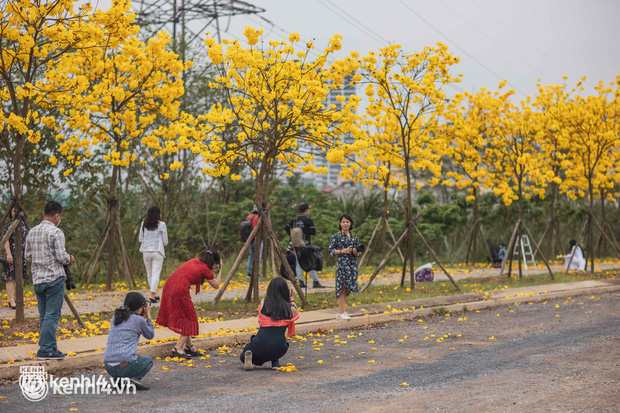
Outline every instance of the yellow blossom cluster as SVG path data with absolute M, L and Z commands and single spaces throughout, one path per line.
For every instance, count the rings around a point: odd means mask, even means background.
M 355 113 L 361 99 L 355 95 L 338 107 L 325 105 L 325 99 L 331 91 L 340 88 L 345 78 L 359 68 L 359 63 L 351 58 L 329 65 L 328 57 L 341 47 L 341 36 L 335 35 L 323 53 L 313 60 L 307 57 L 308 44 L 303 52 L 296 51 L 294 43 L 299 42 L 299 33 L 292 33 L 288 40 L 272 41 L 259 48 L 255 47 L 262 32 L 247 26 L 244 33 L 250 47 L 243 46 L 239 41 L 223 39 L 221 43 L 210 37 L 205 42 L 210 58 L 217 70 L 217 76 L 209 86 L 213 89 L 222 91 L 226 101 L 212 106 L 208 113 L 198 117 L 186 117 L 185 124 L 197 131 L 184 142 L 179 138 L 168 141 L 167 151 L 172 152 L 185 146 L 201 154 L 207 166 L 202 169 L 204 173 L 213 176 L 232 175 L 233 179 L 239 179 L 238 167 L 247 167 L 257 179 L 260 197 L 265 197 L 269 174 L 278 163 L 293 171 L 301 167 L 306 172 L 326 173 L 326 167 L 319 168 L 313 165 L 314 153 L 325 152 L 329 159 L 338 162 L 352 150 L 337 144 L 344 135 L 358 136 Z

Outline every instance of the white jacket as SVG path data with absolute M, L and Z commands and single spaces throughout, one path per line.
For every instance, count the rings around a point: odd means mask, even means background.
M 144 227 L 144 221 L 141 225 L 139 236 L 139 240 L 141 243 L 140 250 L 141 252 L 154 251 L 160 252 L 165 257 L 164 247 L 168 245 L 168 239 L 167 228 L 165 222 L 159 221 L 157 230 L 149 230 Z

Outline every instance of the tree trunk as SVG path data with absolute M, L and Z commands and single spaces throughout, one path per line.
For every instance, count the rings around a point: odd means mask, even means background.
M 388 207 L 388 198 L 389 178 L 390 174 L 389 172 L 384 183 L 383 194 L 383 209 L 382 213 L 384 220 L 381 230 L 380 237 L 380 249 L 382 258 L 387 252 L 387 221 L 389 212 Z M 389 163 L 388 168 L 389 170 Z
M 19 225 L 15 233 L 15 242 L 16 246 L 15 251 L 15 291 L 16 311 L 15 324 L 23 323 L 25 319 L 24 312 L 23 281 L 23 252 L 22 243 L 26 240 L 22 240 L 21 228 Z M 13 156 L 13 197 L 15 205 L 22 205 L 22 193 L 23 189 L 21 169 L 21 162 L 25 140 L 24 135 L 17 135 L 16 140 L 17 144 Z M 17 215 L 15 218 L 18 219 Z
M 517 237 L 518 243 L 518 259 L 519 279 L 521 279 L 523 274 L 522 273 L 522 231 L 521 224 L 523 221 L 523 215 L 522 196 L 523 198 L 522 189 L 522 180 L 520 179 L 518 184 L 519 208 L 519 220 L 518 239 Z
M 589 213 L 588 226 L 588 248 L 588 256 L 590 260 L 590 272 L 594 273 L 594 249 L 593 219 L 594 196 L 593 191 L 592 179 L 589 177 L 589 208 L 588 215 Z M 587 257 L 586 259 L 586 267 L 587 265 Z
M 26 240 L 22 240 L 22 227 L 21 229 L 22 222 L 15 231 L 15 258 L 14 262 L 15 270 L 15 290 L 16 311 L 15 322 L 16 324 L 23 323 L 25 319 L 24 308 L 23 285 L 23 262 L 24 258 L 23 253 L 23 242 Z M 20 219 L 18 216 L 16 219 Z
M 118 165 L 113 166 L 113 171 L 110 185 L 110 189 L 108 199 L 108 211 L 110 218 L 110 230 L 108 242 L 108 267 L 106 279 L 106 290 L 112 290 L 112 277 L 114 270 L 115 243 L 116 239 L 115 235 L 116 221 L 118 218 L 118 209 L 115 194 L 118 179 L 119 169 Z
M 474 187 L 473 191 L 474 199 L 473 209 L 474 217 L 474 225 L 476 227 L 472 233 L 472 240 L 471 238 L 472 246 L 472 251 L 471 260 L 472 264 L 476 264 L 477 250 L 477 242 L 476 244 L 477 236 L 479 231 L 476 231 L 478 224 L 479 213 L 479 209 L 477 197 L 477 188 Z
M 548 252 L 548 256 L 552 258 L 556 256 L 555 251 L 555 240 L 553 232 L 556 232 L 556 224 L 555 207 L 555 203 L 557 195 L 558 187 L 556 183 L 552 183 L 552 193 L 550 205 L 550 221 L 551 229 L 550 227 L 551 233 L 549 239 Z
M 407 256 L 410 256 L 410 265 L 411 289 L 415 288 L 415 282 L 413 274 L 414 270 L 414 247 L 412 229 L 411 227 L 413 219 L 412 193 L 411 182 L 411 167 L 409 163 L 409 156 L 406 148 L 404 160 L 407 184 L 407 201 L 406 206 L 407 236 L 407 242 L 406 246 L 408 253 L 405 254 L 405 258 L 403 266 L 403 277 L 406 271 L 407 261 Z

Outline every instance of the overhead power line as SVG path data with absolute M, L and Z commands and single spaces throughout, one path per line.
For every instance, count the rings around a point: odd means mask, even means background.
M 499 43 L 496 38 L 494 38 L 486 33 L 480 29 L 480 26 L 473 23 L 460 14 L 456 12 L 443 1 L 439 0 L 439 2 L 452 13 L 482 35 L 488 40 L 494 44 L 499 45 Z M 522 58 L 518 55 L 513 53 L 508 53 L 509 55 L 518 60 L 532 69 L 536 71 L 540 71 L 540 69 L 534 66 L 528 61 Z M 549 77 L 551 76 L 543 72 L 542 74 Z
M 398 1 L 408 10 L 441 36 L 452 43 L 452 44 L 464 54 L 480 66 L 498 78 L 498 79 L 503 80 L 504 78 L 498 74 L 486 65 L 477 59 L 463 48 L 456 43 L 447 36 L 437 28 L 425 19 L 402 0 Z M 507 83 L 516 91 L 520 93 L 525 97 L 528 95 L 522 91 L 514 85 L 509 82 Z
M 321 4 L 331 12 L 341 18 L 348 23 L 354 27 L 359 31 L 368 37 L 372 39 L 378 43 L 383 46 L 387 46 L 388 42 L 383 38 L 372 32 L 367 26 L 351 16 L 347 17 L 347 15 L 343 13 L 338 11 L 338 7 L 332 4 L 328 5 L 321 0 L 316 1 Z

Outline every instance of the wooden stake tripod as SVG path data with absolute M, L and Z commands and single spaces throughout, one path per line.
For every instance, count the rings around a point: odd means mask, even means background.
M 526 224 L 522 220 L 518 219 L 516 223 L 508 245 L 507 252 L 507 257 L 502 264 L 499 275 L 501 279 L 503 276 L 503 272 L 507 261 L 509 263 L 508 272 L 509 277 L 512 269 L 512 264 L 514 251 L 518 242 L 520 242 L 520 237 L 519 235 L 522 229 L 525 229 L 527 233 L 532 240 L 535 240 L 531 232 Z M 553 274 L 546 258 L 540 249 L 538 243 L 534 243 L 536 249 L 540 254 L 548 270 L 550 276 L 553 281 L 554 278 Z M 519 253 L 519 257 L 518 262 L 520 276 L 521 274 L 521 253 Z
M 16 324 L 24 321 L 25 317 L 24 311 L 23 290 L 23 262 L 24 258 L 22 252 L 23 249 L 22 244 L 26 240 L 22 240 L 22 235 L 21 231 L 15 231 L 22 221 L 27 226 L 23 212 L 19 211 L 15 220 L 8 229 L 7 233 L 0 239 L 0 246 L 2 249 L 15 232 L 15 255 L 14 259 L 15 275 Z M 86 328 L 84 323 L 67 294 L 65 292 L 64 298 L 74 316 L 82 328 Z M 11 201 L 7 212 L 0 222 L 0 228 L 9 216 L 15 204 Z
M 487 241 L 480 224 L 479 219 L 475 219 L 467 234 L 465 239 L 470 241 L 467 243 L 468 247 L 465 263 L 467 264 L 470 256 L 470 251 L 471 251 L 472 263 L 475 262 L 476 250 L 476 237 L 478 233 L 481 236 L 483 245 L 484 245 L 488 255 L 489 259 L 492 259 L 491 253 Z M 451 262 L 451 266 L 455 262 L 466 243 L 462 243 Z M 473 252 L 472 250 L 473 245 Z
M 588 226 L 588 222 L 591 220 L 596 224 L 600 232 L 599 238 L 604 237 L 611 246 L 615 253 L 620 259 L 620 249 L 617 242 L 613 242 L 605 231 L 605 227 L 600 225 L 594 216 L 590 209 L 581 230 L 578 238 L 576 242 L 578 246 Z M 570 271 L 570 266 L 572 262 L 576 248 L 571 252 L 571 254 L 568 262 L 566 272 Z M 616 241 L 613 231 L 610 231 L 614 241 Z M 590 257 L 593 263 L 594 256 Z M 606 225 L 609 227 L 609 224 Z
M 214 299 L 214 304 L 219 302 L 227 287 L 242 261 L 246 252 L 249 248 L 252 241 L 257 237 L 256 242 L 256 248 L 260 248 L 260 243 L 263 239 L 262 235 L 265 234 L 266 238 L 270 239 L 272 245 L 275 249 L 286 271 L 287 276 L 293 285 L 302 302 L 302 308 L 306 308 L 309 305 L 305 296 L 299 285 L 293 271 L 288 262 L 284 253 L 280 247 L 279 243 L 271 225 L 269 214 L 269 210 L 271 203 L 270 201 L 265 208 L 260 208 L 258 212 L 259 218 L 256 225 L 253 229 L 234 262 L 232 267 Z M 254 257 L 252 278 L 249 287 L 247 299 L 251 298 L 250 295 L 254 295 L 254 300 L 258 302 L 258 262 L 260 253 L 259 250 Z
M 114 264 L 114 252 L 115 235 L 117 236 L 121 249 L 121 260 L 124 274 L 127 280 L 129 289 L 137 287 L 135 280 L 130 270 L 127 251 L 126 252 L 121 226 L 120 217 L 118 209 L 118 203 L 115 197 L 108 199 L 108 209 L 106 215 L 106 224 L 95 249 L 86 266 L 80 287 L 85 285 L 90 285 L 91 279 L 99 258 L 101 252 L 107 241 L 109 254 L 108 260 L 108 276 L 106 280 L 106 287 L 110 289 L 111 280 Z
M 556 236 L 558 244 L 560 248 L 562 255 L 565 255 L 565 253 L 562 242 L 558 224 L 556 219 L 552 218 L 547 225 L 543 234 L 537 244 L 537 248 L 533 254 L 533 258 L 535 258 L 537 253 L 545 238 L 548 234 L 550 235 L 549 240 L 549 250 L 553 257 L 554 254 L 553 243 L 553 238 L 554 232 Z
M 366 284 L 360 292 L 364 292 L 370 285 L 374 279 L 387 262 L 395 250 L 398 249 L 399 244 L 407 237 L 413 238 L 413 231 L 415 231 L 435 261 L 443 271 L 458 291 L 460 291 L 460 289 L 454 280 L 440 262 L 435 253 L 415 224 L 415 221 L 419 218 L 420 214 L 419 211 L 413 221 L 408 224 L 406 229 L 387 254 L 382 260 L 371 276 Z M 414 272 L 413 268 L 410 268 L 410 276 L 412 281 L 412 285 L 414 285 Z M 401 280 L 401 287 L 404 280 L 404 276 L 406 263 L 406 258 L 404 259 L 403 276 Z M 406 255 L 409 253 L 406 249 Z
M 599 226 L 602 230 L 599 236 L 595 245 L 595 254 L 602 245 L 603 238 L 609 239 L 604 236 L 604 232 L 608 232 L 611 239 L 613 242 L 612 244 L 608 239 L 608 242 L 612 247 L 617 254 L 618 249 L 619 251 L 618 245 L 619 245 L 612 228 L 610 223 L 604 218 Z
M 394 245 L 396 245 L 396 238 L 395 238 L 388 221 L 384 214 L 383 214 L 374 229 L 372 233 L 371 237 L 364 253 L 358 264 L 358 268 L 362 268 L 363 263 L 367 255 L 372 251 L 371 249 L 376 233 L 381 224 L 383 224 L 383 226 L 389 233 L 393 241 Z M 397 245 L 397 250 L 403 262 L 405 261 L 404 257 L 401 251 Z

